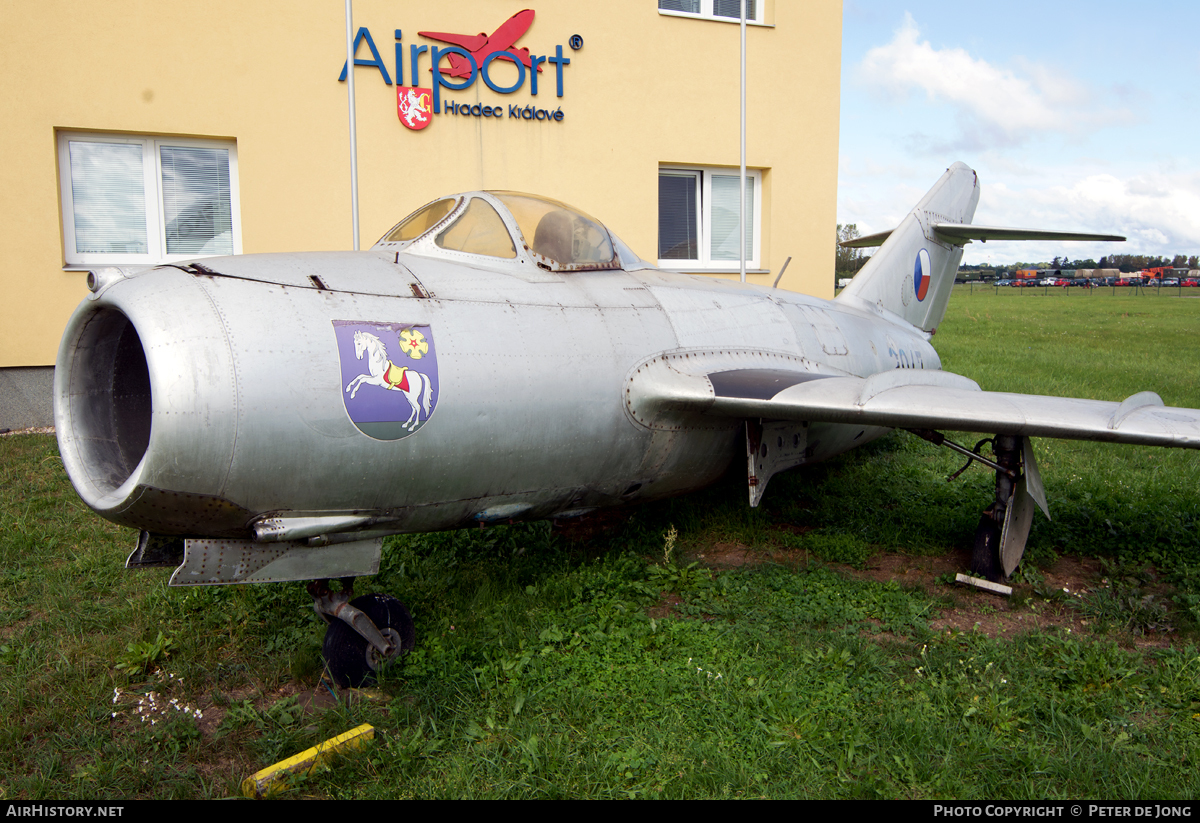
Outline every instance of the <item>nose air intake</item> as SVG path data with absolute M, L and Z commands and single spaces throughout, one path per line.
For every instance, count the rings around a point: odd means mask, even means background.
M 152 404 L 149 371 L 140 338 L 131 321 L 119 310 L 103 308 L 96 311 L 79 332 L 79 337 L 62 379 L 66 381 L 57 399 L 64 405 L 56 424 L 67 429 L 66 449 L 74 453 L 66 457 L 69 463 L 82 468 L 90 482 L 101 495 L 112 493 L 130 477 L 146 453 L 151 431 Z

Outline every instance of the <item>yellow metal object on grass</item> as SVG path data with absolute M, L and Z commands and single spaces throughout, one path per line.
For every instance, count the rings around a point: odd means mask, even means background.
M 374 739 L 374 727 L 368 724 L 363 724 L 347 732 L 330 739 L 291 757 L 270 766 L 245 779 L 242 784 L 243 795 L 249 798 L 263 798 L 283 787 L 289 777 L 297 775 L 307 775 L 329 759 L 333 754 L 359 748 L 364 742 Z

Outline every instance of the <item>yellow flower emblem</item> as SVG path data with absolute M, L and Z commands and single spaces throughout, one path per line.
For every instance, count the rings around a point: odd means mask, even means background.
M 400 332 L 399 336 L 402 349 L 408 357 L 414 360 L 420 360 L 428 351 L 429 346 L 422 333 L 415 329 L 407 329 Z

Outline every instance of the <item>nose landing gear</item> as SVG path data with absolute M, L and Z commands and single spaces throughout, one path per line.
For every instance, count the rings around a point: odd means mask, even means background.
M 378 593 L 362 596 L 351 601 L 353 578 L 342 578 L 342 591 L 335 592 L 330 589 L 328 579 L 309 582 L 308 590 L 314 601 L 314 608 L 328 624 L 322 651 L 328 671 L 340 688 L 359 687 L 372 678 L 374 672 L 415 648 L 415 626 L 407 607 L 394 597 Z

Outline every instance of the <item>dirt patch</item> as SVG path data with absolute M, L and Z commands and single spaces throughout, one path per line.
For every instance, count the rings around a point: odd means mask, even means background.
M 29 626 L 39 624 L 42 620 L 44 615 L 34 612 L 5 626 L 0 626 L 0 641 L 6 641 L 11 639 L 15 635 Z
M 668 592 L 661 592 L 659 603 L 647 610 L 647 614 L 654 619 L 662 619 L 677 616 L 673 612 L 673 608 L 683 602 L 683 598 L 677 594 L 673 594 Z
M 730 543 L 716 543 L 697 554 L 696 559 L 707 567 L 724 569 L 741 567 L 760 563 L 770 557 L 740 544 Z
M 731 569 L 757 565 L 768 562 L 791 566 L 805 565 L 816 560 L 808 550 L 800 549 L 756 549 L 735 543 L 715 543 L 693 554 L 689 554 L 686 562 L 697 561 L 708 568 L 721 569 Z
M 252 686 L 222 694 L 219 706 L 211 693 L 207 693 L 198 701 L 203 715 L 198 722 L 201 734 L 206 738 L 212 738 L 228 713 L 229 707 L 249 699 L 257 710 L 262 711 L 283 700 L 294 697 L 305 716 L 316 715 L 340 703 L 350 705 L 369 700 L 386 699 L 385 695 L 376 689 L 339 689 L 323 679 L 314 686 L 303 686 L 293 682 L 285 683 L 277 689 L 264 692 Z
M 928 623 L 934 631 L 980 633 L 992 638 L 1010 637 L 1033 631 L 1053 629 L 1084 635 L 1095 632 L 1096 623 L 1070 604 L 1111 585 L 1100 559 L 1062 556 L 1049 568 L 1038 569 L 1042 579 L 1035 585 L 1010 581 L 1014 590 L 1011 599 L 953 583 L 954 576 L 970 567 L 969 551 L 936 556 L 919 556 L 887 552 L 876 553 L 861 569 L 833 562 L 827 565 L 850 577 L 881 582 L 894 581 L 903 587 L 922 590 L 946 603 Z M 776 563 L 795 567 L 821 561 L 806 550 L 758 549 L 735 543 L 715 543 L 691 554 L 688 559 L 714 569 L 735 569 L 765 563 Z M 1171 631 L 1152 631 L 1139 635 L 1122 633 L 1121 642 L 1137 648 L 1169 647 L 1177 636 Z M 1157 579 L 1153 569 L 1148 570 L 1150 581 L 1142 590 L 1165 602 L 1171 590 Z M 670 616 L 670 605 L 665 594 L 653 616 Z M 878 633 L 872 636 L 886 641 L 888 633 Z
M 188 697 L 186 685 L 174 675 L 159 670 L 145 683 L 115 688 L 112 697 L 112 722 L 123 731 L 128 732 L 144 724 L 152 726 L 181 715 L 194 721 L 201 736 L 208 740 L 214 739 L 230 710 L 248 700 L 260 713 L 288 698 L 294 698 L 305 716 L 317 715 L 339 703 L 352 704 L 386 697 L 376 689 L 338 689 L 321 681 L 313 686 L 304 686 L 290 681 L 276 689 L 265 691 L 256 686 L 247 686 L 225 692 L 206 691 L 198 696 Z

